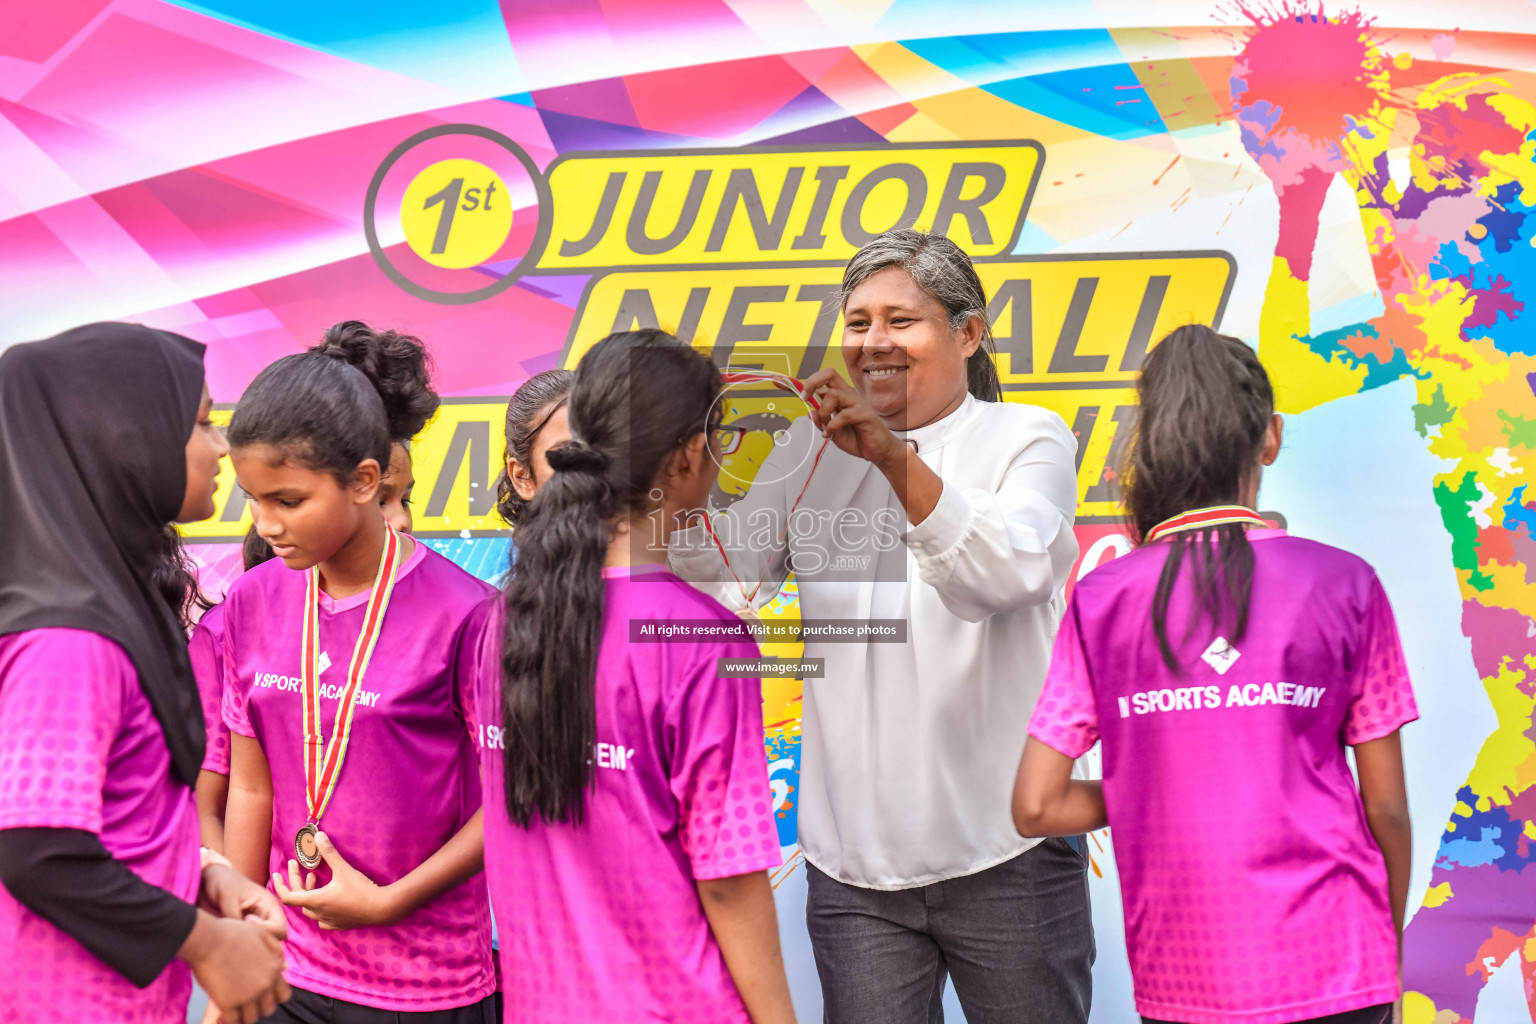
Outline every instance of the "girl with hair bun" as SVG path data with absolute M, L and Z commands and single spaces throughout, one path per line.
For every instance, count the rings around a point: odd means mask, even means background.
M 344 321 L 329 328 L 320 344 L 310 349 L 354 365 L 370 379 L 383 402 L 391 439 L 391 454 L 380 489 L 380 501 L 386 520 L 399 532 L 410 533 L 413 524 L 410 497 L 414 482 L 410 446 L 441 406 L 439 397 L 430 385 L 431 361 L 424 344 L 416 337 L 390 330 L 377 331 L 361 321 Z
M 1138 386 L 1140 415 L 1126 468 L 1124 500 L 1136 550 L 1100 566 L 1078 582 L 1058 636 L 1047 682 L 1032 720 L 1013 798 L 1014 820 L 1024 836 L 1063 835 L 1113 825 L 1137 1009 L 1145 1021 L 1208 1024 L 1326 1021 L 1330 1024 L 1380 1024 L 1399 995 L 1399 941 L 1407 892 L 1411 846 L 1399 732 L 1417 713 L 1390 604 L 1371 566 L 1349 553 L 1270 528 L 1255 512 L 1262 472 L 1278 455 L 1283 431 L 1268 376 L 1250 347 L 1198 324 L 1176 329 L 1147 356 Z M 1072 780 L 1072 764 L 1102 741 L 1103 782 Z M 1359 783 L 1351 774 L 1345 748 L 1353 748 Z
M 249 877 L 267 879 L 287 907 L 289 976 L 296 994 L 271 1021 L 373 1021 L 383 1012 L 423 1024 L 489 1024 L 496 1016 L 479 802 L 470 732 L 469 676 L 478 609 L 495 591 L 386 522 L 378 493 L 393 446 L 421 428 L 438 403 L 427 385 L 425 352 L 413 338 L 367 334 L 360 323 L 334 327 L 322 346 L 269 365 L 250 385 L 231 418 L 229 437 L 236 476 L 249 499 L 257 530 L 277 556 L 242 575 L 226 597 L 221 661 L 226 687 L 223 710 L 231 735 L 231 777 L 225 841 L 228 858 Z
M 667 541 L 682 521 L 704 505 L 717 477 L 720 376 L 703 356 L 661 331 L 646 330 L 608 336 L 583 356 L 568 392 L 571 441 L 547 452 L 552 473 L 517 517 L 516 550 L 500 614 L 482 644 L 479 695 L 487 870 L 498 927 L 508 1020 L 579 1024 L 613 1018 L 782 1024 L 793 1019 L 767 871 L 781 863 L 765 760 L 760 681 L 750 669 L 723 675 L 721 659 L 757 659 L 758 650 L 733 614 L 666 571 Z M 638 620 L 684 621 L 714 629 L 713 637 L 668 643 L 634 642 Z
M 410 498 L 414 482 L 410 445 L 439 407 L 440 401 L 430 382 L 430 357 L 418 338 L 391 331 L 377 332 L 360 321 L 345 321 L 328 328 L 322 341 L 311 349 L 358 367 L 367 376 L 384 403 L 391 439 L 391 456 L 378 491 L 385 521 L 399 533 L 410 533 L 413 525 Z M 208 607 L 196 624 L 188 646 L 201 698 L 207 731 L 206 753 L 196 788 L 203 843 L 211 849 L 222 852 L 230 767 L 229 732 L 222 719 L 223 685 L 218 652 L 222 644 L 224 611 L 221 605 Z M 242 541 L 242 566 L 247 571 L 275 556 L 254 524 Z M 187 591 L 195 602 L 201 596 L 194 584 Z

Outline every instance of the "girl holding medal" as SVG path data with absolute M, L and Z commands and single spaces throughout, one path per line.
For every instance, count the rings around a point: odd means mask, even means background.
M 0 558 L 0 765 L 0 1008 L 0 1020 L 67 1020 L 182 1024 L 194 974 L 228 1021 L 248 1024 L 286 998 L 281 941 L 285 928 L 281 909 L 268 893 L 221 864 L 200 859 L 192 785 L 202 759 L 204 736 L 180 615 L 194 591 L 169 522 L 202 520 L 213 513 L 214 480 L 227 446 L 210 420 L 200 344 L 175 335 L 127 324 L 94 324 L 37 343 L 12 346 L 0 358 L 0 515 L 9 536 Z
M 204 846 L 222 855 L 224 847 L 224 826 L 230 771 L 229 730 L 222 717 L 224 685 L 222 675 L 223 603 L 210 607 L 197 622 L 189 642 L 189 654 L 201 699 L 206 727 L 206 752 L 195 790 Z M 391 467 L 380 486 L 380 505 L 387 523 L 399 533 L 411 533 L 412 523 L 409 495 L 414 483 L 408 443 L 396 441 L 392 446 Z M 242 565 L 246 572 L 276 556 L 253 525 L 242 542 Z
M 760 680 L 719 676 L 723 658 L 757 659 L 758 649 L 729 611 L 666 571 L 667 542 L 676 525 L 704 504 L 717 476 L 720 374 L 703 356 L 659 330 L 608 336 L 582 357 L 568 398 L 571 441 L 547 452 L 553 472 L 518 519 L 516 553 L 503 603 L 481 645 L 478 693 L 486 822 L 486 866 L 498 924 L 508 1021 L 581 1024 L 612 1018 L 768 1024 L 793 1022 L 767 871 L 781 863 L 765 763 Z M 715 637 L 675 643 L 634 642 L 636 619 L 714 624 Z
M 232 752 L 226 847 L 234 865 L 251 877 L 268 877 L 288 908 L 290 977 L 296 995 L 274 1021 L 374 1020 L 381 1011 L 432 1024 L 487 1021 L 495 1017 L 487 897 L 482 877 L 482 831 L 464 671 L 476 609 L 495 591 L 385 522 L 377 493 L 392 439 L 385 404 L 369 376 L 324 349 L 281 359 L 257 376 L 239 403 L 230 424 L 232 459 L 260 531 L 278 557 L 239 578 L 225 601 L 224 717 L 231 730 Z
M 1200 325 L 1176 329 L 1147 357 L 1138 386 L 1140 413 L 1123 492 L 1136 550 L 1100 566 L 1078 582 L 1057 639 L 1047 683 L 1032 721 L 1012 801 L 1022 835 L 1065 835 L 1113 825 L 1137 1007 L 1144 1020 L 1204 1024 L 1328 1021 L 1332 1024 L 1379 1024 L 1399 996 L 1398 945 L 1406 899 L 1411 843 L 1398 729 L 1418 717 L 1389 601 L 1370 566 L 1351 554 L 1269 528 L 1254 511 L 1263 467 L 1275 461 L 1282 439 L 1269 379 L 1251 348 Z M 1103 783 L 1072 780 L 1072 764 L 1098 741 L 1103 743 Z M 1346 759 L 1346 745 L 1354 749 L 1358 787 Z
M 437 409 L 439 401 L 428 380 L 426 348 L 417 338 L 391 331 L 376 332 L 360 321 L 346 321 L 330 327 L 321 343 L 312 349 L 340 358 L 364 371 L 385 402 L 392 442 L 390 460 L 378 493 L 385 520 L 398 532 L 411 533 L 410 496 L 414 483 L 409 445 Z M 208 608 L 197 623 L 189 643 L 189 653 L 201 697 L 207 732 L 206 752 L 196 789 L 203 844 L 222 853 L 230 768 L 229 731 L 222 718 L 223 685 L 219 655 L 223 634 L 222 604 Z M 242 561 L 246 572 L 273 557 L 272 549 L 253 525 L 242 543 Z

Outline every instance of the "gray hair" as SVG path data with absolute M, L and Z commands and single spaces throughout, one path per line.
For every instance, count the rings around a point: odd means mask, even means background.
M 875 274 L 894 266 L 905 270 L 916 285 L 946 308 L 951 330 L 960 330 L 972 317 L 979 317 L 982 325 L 982 340 L 967 362 L 968 391 L 979 400 L 996 402 L 1002 399 L 1000 382 L 994 360 L 996 349 L 988 314 L 986 293 L 967 254 L 945 235 L 898 227 L 876 237 L 856 253 L 846 267 L 841 289 L 840 306 L 844 309 L 853 291 Z

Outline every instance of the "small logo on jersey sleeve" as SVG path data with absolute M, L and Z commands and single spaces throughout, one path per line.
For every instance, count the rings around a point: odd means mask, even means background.
M 1203 653 L 1201 657 L 1217 674 L 1224 675 L 1242 654 L 1223 637 L 1217 637 Z

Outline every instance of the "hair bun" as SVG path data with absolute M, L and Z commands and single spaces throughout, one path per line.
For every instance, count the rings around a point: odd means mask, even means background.
M 545 455 L 552 469 L 565 472 L 582 472 L 598 475 L 606 473 L 612 463 L 609 455 L 578 440 L 574 440 L 550 449 Z
M 431 383 L 430 359 L 424 344 L 416 337 L 391 330 L 377 331 L 362 321 L 350 320 L 333 325 L 326 330 L 323 340 L 310 351 L 353 366 L 366 376 L 384 403 L 392 441 L 406 444 L 420 433 L 439 408 L 440 400 Z

